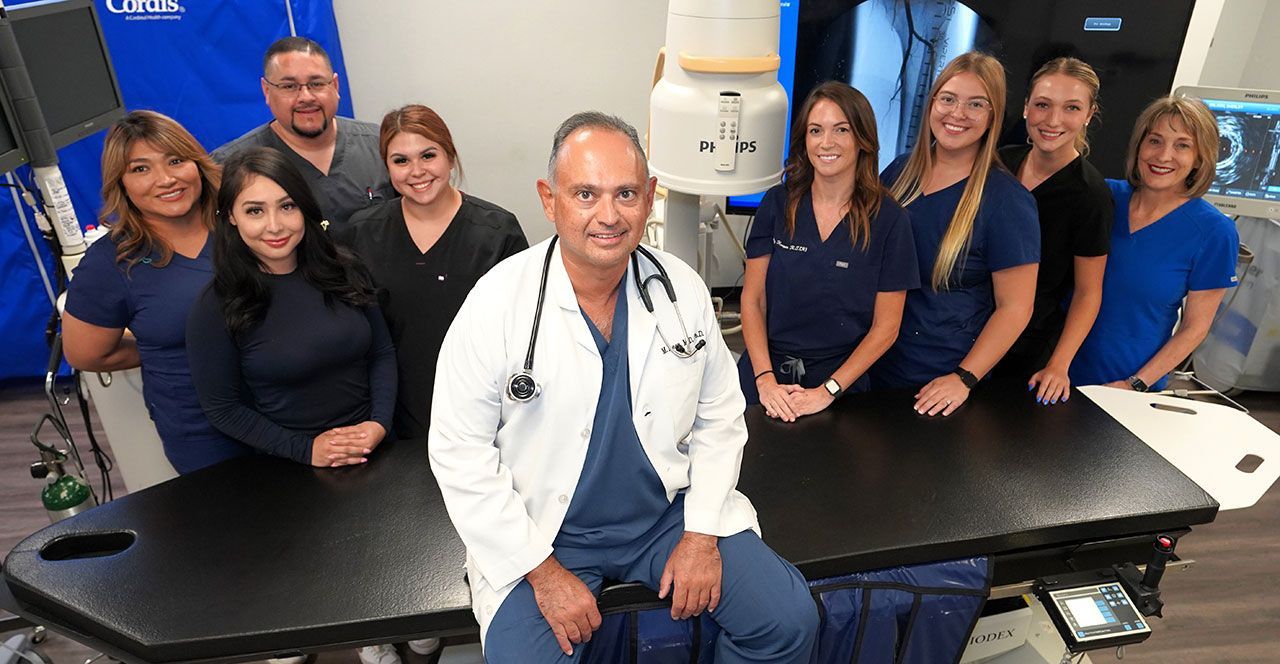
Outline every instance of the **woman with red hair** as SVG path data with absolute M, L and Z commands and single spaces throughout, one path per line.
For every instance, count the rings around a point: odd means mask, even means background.
M 419 440 L 425 444 L 438 351 L 452 319 L 477 280 L 497 263 L 529 246 L 514 215 L 500 207 L 460 191 L 455 184 L 462 171 L 452 134 L 437 112 L 423 105 L 408 105 L 388 113 L 381 122 L 379 146 L 393 185 L 401 196 L 352 215 L 349 226 L 336 239 L 352 248 L 373 274 L 382 310 L 398 352 L 399 388 L 394 423 L 397 438 Z

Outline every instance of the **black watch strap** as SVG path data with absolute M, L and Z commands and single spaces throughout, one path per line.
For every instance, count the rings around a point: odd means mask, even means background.
M 1138 392 L 1147 392 L 1150 390 L 1150 386 L 1137 376 L 1133 375 L 1127 379 L 1128 384 L 1132 387 L 1132 389 Z
M 974 374 L 959 366 L 954 369 L 952 373 L 959 376 L 966 388 L 971 390 L 978 384 L 979 380 Z

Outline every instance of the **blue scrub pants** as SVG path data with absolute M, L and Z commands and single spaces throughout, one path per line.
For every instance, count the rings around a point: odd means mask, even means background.
M 714 651 L 717 664 L 756 662 L 808 664 L 815 643 L 819 622 L 816 605 L 802 576 L 793 566 L 769 549 L 752 530 L 747 530 L 718 541 L 722 564 L 721 601 L 711 617 L 722 629 Z M 629 582 L 637 582 L 656 590 L 668 557 L 683 534 L 683 500 L 676 500 L 659 521 L 635 543 L 594 549 L 556 548 L 555 555 L 562 565 L 578 576 L 595 595 L 599 593 L 604 577 Z M 499 607 L 487 631 L 484 653 L 489 664 L 580 662 L 586 644 L 575 644 L 573 657 L 565 656 L 537 605 L 531 585 L 523 579 Z

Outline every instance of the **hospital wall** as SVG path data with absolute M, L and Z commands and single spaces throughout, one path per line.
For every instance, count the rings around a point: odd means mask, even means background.
M 643 129 L 647 121 L 649 88 L 658 49 L 664 44 L 666 1 L 564 0 L 531 3 L 524 0 L 487 0 L 481 3 L 408 0 L 333 0 L 349 77 L 343 88 L 352 97 L 357 118 L 377 123 L 386 112 L 405 103 L 425 103 L 439 112 L 451 129 L 465 172 L 464 191 L 502 206 L 517 215 L 531 243 L 549 237 L 554 230 L 542 211 L 535 188 L 536 179 L 544 176 L 554 128 L 571 113 L 589 108 L 610 112 Z
M 425 103 L 439 111 L 451 128 L 466 171 L 465 191 L 508 208 L 518 216 L 531 243 L 546 238 L 552 230 L 539 205 L 533 182 L 544 174 L 552 130 L 569 113 L 590 108 L 615 113 L 644 130 L 647 121 L 648 95 L 657 50 L 665 40 L 666 1 L 565 0 L 537 3 L 518 0 L 491 0 L 484 2 L 422 2 L 414 0 L 333 0 L 348 72 L 342 91 L 353 100 L 356 118 L 377 123 L 386 111 L 409 102 Z M 1198 0 L 1173 84 L 1280 89 L 1280 40 L 1280 0 Z M 742 266 L 731 243 L 718 231 L 713 287 L 739 284 Z M 735 229 L 740 235 L 747 218 L 731 217 Z

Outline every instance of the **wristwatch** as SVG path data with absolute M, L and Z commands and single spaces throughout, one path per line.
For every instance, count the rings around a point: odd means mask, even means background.
M 830 378 L 823 383 L 823 386 L 833 398 L 837 398 L 843 393 L 843 389 L 837 381 L 833 378 Z
M 959 366 L 954 369 L 952 373 L 958 376 L 962 381 L 966 388 L 972 390 L 980 380 L 975 375 L 962 367 Z
M 1135 375 L 1128 377 L 1127 382 L 1134 391 L 1141 392 L 1148 392 L 1150 388 L 1142 379 Z

